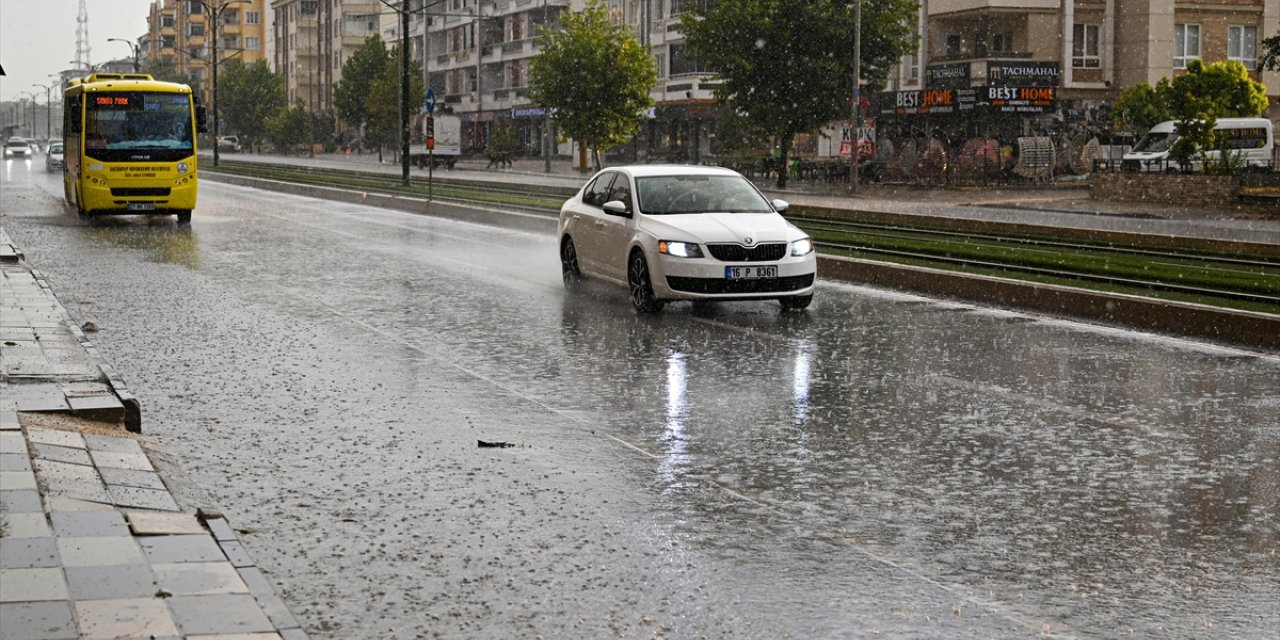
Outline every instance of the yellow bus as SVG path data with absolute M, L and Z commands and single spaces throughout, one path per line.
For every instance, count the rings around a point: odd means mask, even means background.
M 155 81 L 149 74 L 116 74 L 100 73 L 69 81 L 64 92 L 64 196 L 81 216 L 145 214 L 150 215 L 176 215 L 179 222 L 188 223 L 197 198 L 196 133 L 205 131 L 205 109 L 196 102 L 189 85 Z

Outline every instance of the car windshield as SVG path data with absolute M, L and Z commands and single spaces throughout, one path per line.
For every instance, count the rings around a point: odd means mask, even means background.
M 667 176 L 642 177 L 636 179 L 638 206 L 642 213 L 653 215 L 690 214 L 719 212 L 738 213 L 769 213 L 774 210 L 749 181 L 738 175 L 675 175 Z
M 59 154 L 63 153 L 63 144 L 55 144 L 49 148 L 49 153 Z
M 1169 148 L 1178 137 L 1176 133 L 1168 132 L 1160 133 L 1149 133 L 1140 140 L 1133 148 L 1133 152 L 1154 153 L 1160 153 L 1168 150 Z
M 26 147 L 29 145 L 25 142 L 20 140 L 10 140 L 6 142 L 6 146 L 11 147 Z

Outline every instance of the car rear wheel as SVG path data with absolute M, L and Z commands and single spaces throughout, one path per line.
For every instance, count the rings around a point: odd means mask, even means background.
M 784 310 L 802 310 L 808 307 L 812 303 L 813 294 L 808 295 L 783 297 L 779 300 Z
M 560 253 L 562 269 L 562 276 L 565 288 L 571 290 L 576 289 L 583 279 L 580 269 L 576 252 L 576 248 L 571 237 L 566 236 L 562 241 Z
M 628 269 L 628 280 L 632 303 L 635 309 L 641 313 L 656 313 L 663 308 L 664 302 L 656 298 L 651 285 L 650 274 L 644 255 L 639 251 L 634 251 L 631 256 Z

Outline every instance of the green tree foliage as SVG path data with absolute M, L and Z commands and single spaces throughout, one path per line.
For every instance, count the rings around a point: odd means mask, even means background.
M 372 35 L 343 65 L 341 77 L 334 90 L 334 103 L 340 117 L 353 132 L 362 145 L 367 142 L 378 145 L 398 144 L 400 132 L 400 100 L 401 74 L 399 46 L 388 49 L 379 35 Z M 414 119 L 425 94 L 421 66 L 411 60 L 408 71 L 410 120 Z
M 218 110 L 227 126 L 227 133 L 237 134 L 246 148 L 256 148 L 268 135 L 267 124 L 270 119 L 287 106 L 287 99 L 283 78 L 269 69 L 266 60 L 259 60 L 247 65 L 237 58 L 223 63 L 218 80 Z
M 590 0 L 581 12 L 563 14 L 563 31 L 543 29 L 538 36 L 542 52 L 530 62 L 530 99 L 555 113 L 553 117 L 563 135 L 574 138 L 596 150 L 595 166 L 600 167 L 600 151 L 626 142 L 640 130 L 642 113 L 653 104 L 649 92 L 658 79 L 654 60 L 628 27 L 610 22 L 605 5 L 599 0 Z
M 1274 70 L 1280 66 L 1280 33 L 1262 40 L 1262 54 L 1259 60 L 1259 67 L 1263 69 Z
M 391 65 L 390 54 L 380 36 L 375 34 L 366 39 L 364 43 L 343 65 L 341 76 L 334 89 L 334 105 L 339 115 L 349 128 L 353 129 L 363 144 L 363 132 L 370 121 L 369 104 L 374 83 L 384 76 L 387 70 Z
M 1132 127 L 1142 131 L 1161 121 L 1174 120 L 1178 139 L 1170 149 L 1170 157 L 1185 164 L 1193 157 L 1217 146 L 1213 131 L 1217 119 L 1225 117 L 1258 117 L 1268 106 L 1265 86 L 1251 78 L 1246 68 L 1238 61 L 1222 61 L 1207 65 L 1198 59 L 1190 61 L 1186 72 L 1171 79 L 1161 79 L 1154 88 L 1145 83 L 1127 89 L 1116 103 L 1115 116 L 1117 125 Z
M 738 116 L 739 131 L 758 144 L 776 141 L 781 151 L 780 166 L 784 168 L 796 133 L 815 131 L 831 121 L 848 118 L 852 109 L 855 18 L 854 4 L 846 0 L 734 0 L 695 5 L 682 16 L 681 28 L 689 49 L 703 67 L 713 70 L 723 82 L 716 88 L 716 97 Z M 917 44 L 911 30 L 918 6 L 916 0 L 862 0 L 860 73 L 867 92 L 882 89 L 894 65 Z M 778 179 L 778 187 L 786 187 L 786 170 L 781 170 Z
M 300 145 L 308 143 L 311 139 L 311 119 L 302 101 L 298 98 L 292 106 L 278 111 L 266 124 L 267 134 L 278 151 L 287 154 L 294 150 Z
M 1113 116 L 1117 127 L 1144 133 L 1156 124 L 1170 119 L 1168 94 L 1170 88 L 1168 79 L 1161 79 L 1154 88 L 1146 82 L 1129 88 L 1123 92 L 1114 105 Z

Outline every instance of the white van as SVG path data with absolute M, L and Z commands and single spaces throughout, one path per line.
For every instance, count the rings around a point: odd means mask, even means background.
M 1271 168 L 1275 148 L 1273 123 L 1265 118 L 1218 118 L 1214 130 L 1219 139 L 1224 141 L 1229 153 L 1238 154 L 1242 165 L 1249 167 Z M 1178 164 L 1169 158 L 1169 149 L 1178 138 L 1175 128 L 1175 121 L 1165 121 L 1156 125 L 1128 152 L 1123 155 L 1122 168 L 1127 171 L 1162 171 L 1179 169 Z M 1206 151 L 1206 159 L 1216 161 L 1221 153 L 1216 149 Z M 1192 167 L 1199 169 L 1200 158 L 1192 158 Z

